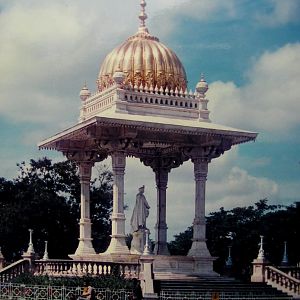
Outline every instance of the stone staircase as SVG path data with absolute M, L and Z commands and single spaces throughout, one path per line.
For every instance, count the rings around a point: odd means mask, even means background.
M 156 274 L 154 284 L 155 282 L 155 290 L 159 295 L 161 300 L 166 300 L 185 299 L 194 300 L 201 299 L 206 300 L 253 299 L 251 300 L 258 299 L 262 300 L 273 299 L 281 300 L 288 299 L 292 299 L 294 298 L 268 285 L 261 283 L 246 283 L 229 278 L 216 276 L 200 277 L 177 274 L 169 275 L 171 274 Z

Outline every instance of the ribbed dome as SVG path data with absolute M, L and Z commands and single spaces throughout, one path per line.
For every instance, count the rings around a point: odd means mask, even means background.
M 131 84 L 138 87 L 143 86 L 163 88 L 176 89 L 185 91 L 187 86 L 187 82 L 185 70 L 182 64 L 174 52 L 161 43 L 160 43 L 158 38 L 150 35 L 146 27 L 140 27 L 138 33 L 128 39 L 124 43 L 117 47 L 110 53 L 108 54 L 103 63 L 100 70 L 97 82 L 99 91 L 103 90 L 112 84 L 113 80 L 113 74 L 117 71 L 122 71 L 125 75 L 125 84 Z

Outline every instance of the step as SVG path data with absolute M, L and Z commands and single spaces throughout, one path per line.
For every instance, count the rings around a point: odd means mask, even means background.
M 208 294 L 218 293 L 222 294 L 223 299 L 239 299 L 240 296 L 243 299 L 292 299 L 292 297 L 270 286 L 260 283 L 247 283 L 224 277 L 214 278 L 191 276 L 191 278 L 182 275 L 177 277 L 177 278 L 181 278 L 176 280 L 176 275 L 171 277 L 173 278 L 156 281 L 156 287 L 158 292 L 163 292 L 164 295 L 170 295 L 166 298 L 172 299 L 172 295 L 183 295 L 186 297 L 197 294 L 197 297 L 207 297 Z

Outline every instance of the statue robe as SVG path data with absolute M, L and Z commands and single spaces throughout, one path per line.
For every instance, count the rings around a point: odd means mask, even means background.
M 148 216 L 150 207 L 143 193 L 138 193 L 136 197 L 136 201 L 135 205 L 131 219 L 131 222 L 132 232 L 138 231 L 141 228 L 145 228 L 146 226 L 146 219 Z

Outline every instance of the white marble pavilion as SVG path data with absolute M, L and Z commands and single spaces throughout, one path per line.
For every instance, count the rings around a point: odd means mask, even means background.
M 154 271 L 177 271 L 196 274 L 212 274 L 212 264 L 214 259 L 209 253 L 206 243 L 205 206 L 205 189 L 209 163 L 236 145 L 255 140 L 257 133 L 228 127 L 211 122 L 206 95 L 208 86 L 203 76 L 197 85 L 195 92 L 188 92 L 185 69 L 179 59 L 173 51 L 160 42 L 158 38 L 150 34 L 145 24 L 147 17 L 145 10 L 146 2 L 141 0 L 140 24 L 137 32 L 109 53 L 102 64 L 97 81 L 97 91 L 93 95 L 85 85 L 80 93 L 81 105 L 79 123 L 41 142 L 38 148 L 61 151 L 68 159 L 78 162 L 81 183 L 81 210 L 79 242 L 78 247 L 72 258 L 89 260 L 128 261 L 138 260 L 140 256 L 131 254 L 125 242 L 124 185 L 124 177 L 127 157 L 133 157 L 140 160 L 147 167 L 151 167 L 155 175 L 157 190 L 157 221 L 155 227 Z M 194 166 L 195 196 L 195 216 L 193 222 L 193 243 L 187 257 L 170 256 L 167 246 L 167 227 L 166 212 L 168 175 L 173 168 L 179 168 L 186 160 L 191 160 Z M 92 244 L 89 193 L 92 168 L 96 162 L 100 162 L 110 156 L 112 160 L 112 169 L 114 177 L 113 194 L 113 203 L 111 241 L 106 253 L 96 254 Z

